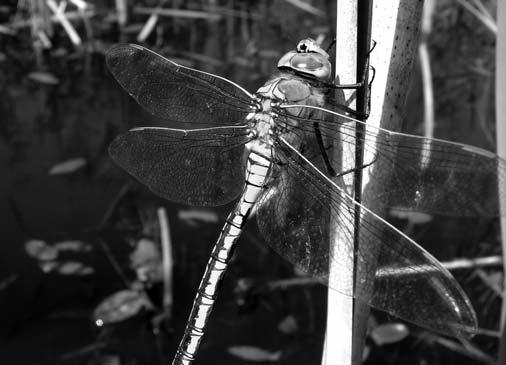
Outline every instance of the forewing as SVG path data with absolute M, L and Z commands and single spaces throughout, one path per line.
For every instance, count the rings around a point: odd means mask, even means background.
M 257 217 L 260 230 L 265 238 L 276 251 L 302 270 L 320 279 L 330 287 L 346 295 L 355 297 L 374 307 L 406 320 L 442 333 L 457 336 L 468 336 L 474 332 L 477 325 L 475 315 L 468 299 L 454 278 L 431 255 L 401 232 L 367 209 L 357 203 L 338 186 L 320 172 L 307 160 L 284 143 L 278 142 L 276 149 L 277 164 L 273 167 L 269 187 L 260 200 Z M 355 261 L 358 269 L 357 279 L 362 284 L 355 287 L 351 277 L 344 278 L 338 274 L 338 269 Z M 358 210 L 360 215 L 358 230 L 358 247 L 354 248 L 355 226 L 354 214 Z M 331 221 L 335 234 L 331 240 Z
M 248 133 L 245 127 L 222 127 L 215 128 L 185 131 L 165 128 L 140 128 L 131 130 L 117 137 L 110 145 L 109 152 L 114 161 L 142 183 L 149 187 L 156 194 L 168 200 L 189 205 L 208 206 L 222 205 L 231 201 L 240 193 L 244 183 L 244 145 L 248 139 Z
M 167 127 L 196 128 L 202 128 L 242 124 L 253 102 L 251 94 L 239 86 L 224 78 L 182 66 L 163 57 L 152 51 L 138 45 L 122 44 L 114 47 L 106 53 L 106 61 L 109 69 L 121 85 L 138 103 L 152 114 L 170 123 Z
M 280 111 L 280 118 L 284 118 L 284 113 L 297 121 L 299 133 L 313 133 L 315 121 L 318 125 L 324 140 L 331 141 L 326 144 L 328 156 L 332 156 L 334 146 L 340 145 L 353 151 L 357 143 L 362 143 L 367 158 L 363 165 L 371 164 L 364 175 L 372 185 L 379 184 L 384 188 L 375 198 L 380 206 L 391 206 L 399 210 L 414 211 L 460 216 L 498 216 L 506 213 L 506 161 L 494 154 L 485 150 L 464 144 L 395 132 L 367 125 L 364 133 L 358 140 L 355 133 L 356 127 L 365 123 L 325 109 L 308 106 L 296 106 L 297 110 L 306 110 L 305 115 L 312 114 L 310 118 L 294 117 L 287 111 L 295 110 L 295 106 Z M 316 162 L 322 159 L 321 154 L 310 160 Z M 340 129 L 339 135 L 335 129 Z

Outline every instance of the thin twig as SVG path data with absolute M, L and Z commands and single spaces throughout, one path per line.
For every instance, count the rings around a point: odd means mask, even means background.
M 120 189 L 118 193 L 110 203 L 100 222 L 99 227 L 103 227 L 107 222 L 113 213 L 116 207 L 119 202 L 128 191 L 129 191 L 130 185 L 129 183 L 125 183 Z
M 480 20 L 484 26 L 492 32 L 492 33 L 497 34 L 497 25 L 494 20 L 490 13 L 486 9 L 479 1 L 474 0 L 474 5 L 469 3 L 469 1 L 465 0 L 457 0 L 460 5 L 461 5 Z
M 463 258 L 441 263 L 447 270 L 472 269 L 481 267 L 502 266 L 502 256 L 492 256 L 490 257 L 486 257 L 471 259 Z M 404 267 L 406 268 L 400 267 L 390 268 L 386 267 L 382 268 L 376 273 L 376 277 L 402 276 L 407 275 L 413 275 L 424 274 L 437 271 L 439 268 L 432 266 L 428 266 L 418 265 L 420 266 Z
M 72 43 L 76 46 L 82 45 L 82 41 L 77 32 L 68 19 L 65 13 L 66 1 L 62 1 L 58 6 L 54 0 L 47 0 L 46 2 L 49 8 L 53 11 L 54 15 L 58 21 L 62 26 L 67 34 Z M 82 18 L 82 13 L 78 12 L 80 15 Z
M 441 263 L 442 266 L 451 271 L 455 270 L 470 269 L 485 267 L 502 266 L 502 256 L 491 256 L 472 259 L 463 258 Z M 430 266 L 410 266 L 412 267 L 400 268 L 383 268 L 378 270 L 376 274 L 376 278 L 379 278 L 391 276 L 398 276 L 424 274 L 435 272 L 437 268 Z M 272 281 L 267 284 L 267 289 L 285 289 L 294 286 L 311 285 L 321 283 L 321 281 L 312 277 L 303 277 L 301 278 L 297 278 Z
M 494 362 L 493 358 L 476 347 L 469 342 L 465 342 L 464 346 L 453 340 L 439 336 L 434 339 L 436 343 L 453 351 L 474 359 L 483 363 L 489 364 L 493 364 Z
M 198 19 L 205 19 L 214 21 L 219 20 L 223 17 L 218 14 L 212 14 L 203 11 L 187 10 L 176 9 L 162 8 L 134 7 L 133 12 L 135 14 L 140 14 L 149 15 L 156 14 L 160 16 L 173 17 L 183 18 Z
M 130 288 L 130 282 L 124 273 L 116 259 L 110 250 L 107 244 L 103 240 L 99 238 L 98 241 L 106 256 L 109 261 L 114 269 L 117 273 L 125 285 L 125 287 Z
M 84 16 L 90 18 L 96 15 L 94 10 L 89 9 L 83 12 L 78 11 L 74 11 L 66 12 L 65 16 L 69 21 L 80 20 Z M 24 28 L 30 26 L 32 26 L 33 22 L 32 20 L 19 20 L 21 21 L 16 21 L 9 24 L 9 23 L 2 24 L 2 29 L 6 29 L 3 31 L 8 33 L 9 29 L 15 29 Z M 52 15 L 49 20 L 53 23 L 59 22 L 58 16 Z M 16 34 L 11 32 L 8 34 Z

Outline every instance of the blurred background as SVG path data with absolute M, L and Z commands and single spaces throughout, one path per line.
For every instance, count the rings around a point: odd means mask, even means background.
M 227 0 L 161 1 L 3 0 L 0 9 L 0 363 L 36 365 L 53 364 L 163 364 L 169 361 L 180 339 L 193 298 L 212 247 L 231 205 L 210 209 L 192 208 L 162 201 L 112 163 L 106 149 L 115 135 L 153 120 L 118 85 L 105 67 L 104 54 L 117 42 L 139 43 L 181 64 L 224 76 L 253 92 L 275 71 L 278 58 L 306 37 L 320 38 L 325 46 L 334 38 L 335 2 L 330 0 Z M 250 363 L 319 364 L 325 329 L 326 288 L 302 276 L 263 243 L 253 221 L 247 227 L 225 280 L 196 364 L 245 364 Z M 364 356 L 364 364 L 464 364 L 491 363 L 496 356 L 503 278 L 497 258 L 501 251 L 498 220 L 391 216 L 391 221 L 445 263 L 458 258 L 493 257 L 496 266 L 472 265 L 454 272 L 475 306 L 484 333 L 467 342 L 443 338 L 374 311 Z M 439 0 L 427 14 L 433 27 L 423 38 L 430 56 L 434 98 L 433 136 L 462 142 L 495 151 L 494 84 L 495 33 L 493 26 L 496 1 Z M 427 59 L 416 62 L 406 96 L 404 132 L 423 135 L 428 128 L 424 118 L 422 68 Z M 161 247 L 160 228 L 170 228 L 171 245 Z

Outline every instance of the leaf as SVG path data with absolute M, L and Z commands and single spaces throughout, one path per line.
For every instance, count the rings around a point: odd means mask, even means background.
M 53 175 L 66 174 L 72 173 L 84 166 L 87 162 L 85 158 L 77 157 L 79 158 L 75 158 L 64 161 L 54 165 L 48 172 L 49 175 Z
M 94 273 L 94 269 L 92 267 L 84 265 L 83 263 L 75 261 L 67 261 L 58 265 L 57 269 L 54 271 L 56 271 L 60 274 L 65 275 L 89 275 Z
M 218 216 L 215 212 L 211 210 L 197 209 L 187 209 L 185 210 L 180 210 L 178 213 L 178 218 L 184 221 L 188 224 L 194 226 L 199 222 L 208 223 L 217 223 L 219 220 Z
M 232 346 L 227 348 L 227 352 L 233 356 L 244 360 L 261 362 L 262 361 L 269 361 L 273 362 L 277 361 L 281 358 L 282 352 L 280 351 L 273 352 L 262 349 L 257 347 L 251 346 Z
M 121 365 L 121 361 L 119 356 L 115 355 L 105 355 L 99 359 L 99 365 Z
M 58 242 L 53 245 L 58 251 L 72 251 L 85 252 L 89 252 L 91 249 L 91 245 L 85 242 L 76 240 L 69 240 L 65 241 L 62 241 Z
M 2 25 L 0 25 L 0 34 L 4 34 L 14 36 L 16 35 L 16 30 L 12 29 L 9 28 L 9 27 Z
M 136 271 L 138 280 L 142 282 L 157 282 L 162 280 L 162 260 L 160 252 L 155 242 L 146 238 L 142 238 L 137 243 L 135 251 L 130 256 L 131 267 Z
M 370 335 L 374 342 L 379 346 L 395 343 L 401 341 L 409 335 L 409 328 L 402 323 L 393 323 L 391 322 L 380 325 L 372 330 L 371 335 Z
M 392 207 L 390 210 L 390 215 L 396 218 L 406 220 L 413 224 L 424 224 L 432 221 L 432 216 L 428 214 L 420 212 L 410 211 L 402 207 Z
M 494 287 L 499 288 L 501 287 L 504 281 L 504 274 L 500 271 L 496 271 L 498 272 L 489 273 L 487 276 L 487 281 L 490 287 Z
M 56 259 L 58 256 L 58 250 L 52 246 L 48 245 L 45 241 L 41 240 L 33 239 L 25 242 L 25 250 L 27 254 L 36 259 L 42 261 L 48 261 Z
M 156 261 L 157 263 L 161 260 L 160 256 L 160 252 L 155 242 L 151 240 L 146 238 L 142 238 L 137 242 L 135 251 L 133 251 L 130 255 L 131 268 L 137 268 L 140 266 L 149 265 Z
M 371 350 L 371 346 L 367 345 L 365 345 L 363 349 L 362 358 L 362 362 L 365 362 L 368 358 L 370 354 Z
M 54 270 L 60 264 L 56 261 L 42 261 L 44 262 L 39 262 L 39 267 L 44 273 L 48 273 Z
M 284 318 L 278 325 L 278 330 L 283 333 L 286 334 L 292 334 L 296 332 L 298 328 L 297 323 L 295 319 L 292 315 L 289 315 Z
M 56 85 L 59 83 L 59 79 L 57 77 L 52 74 L 48 72 L 39 71 L 35 71 L 30 73 L 29 73 L 27 77 L 32 80 L 39 83 L 49 85 Z
M 3 290 L 7 289 L 9 286 L 17 280 L 18 275 L 13 274 L 0 281 L 0 291 Z
M 93 317 L 96 324 L 100 326 L 107 324 L 119 322 L 134 316 L 143 308 L 152 306 L 148 299 L 144 295 L 137 291 L 131 290 L 121 290 L 105 298 L 94 310 Z

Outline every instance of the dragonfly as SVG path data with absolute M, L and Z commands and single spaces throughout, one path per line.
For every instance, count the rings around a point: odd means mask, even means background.
M 370 181 L 385 187 L 375 199 L 384 205 L 400 207 L 404 210 L 467 216 L 497 216 L 506 205 L 506 161 L 491 152 L 464 144 L 401 133 L 371 126 L 347 113 L 329 106 L 326 96 L 332 86 L 329 55 L 313 39 L 305 39 L 279 60 L 277 73 L 253 94 L 224 77 L 180 65 L 142 46 L 127 44 L 114 46 L 106 55 L 106 63 L 119 84 L 144 108 L 163 122 L 163 126 L 145 126 L 132 129 L 116 137 L 109 147 L 110 155 L 115 162 L 160 197 L 182 204 L 201 206 L 216 206 L 236 201 L 213 249 L 195 298 L 186 329 L 172 364 L 191 364 L 195 358 L 217 295 L 217 286 L 229 265 L 233 249 L 253 209 L 262 236 L 276 252 L 302 270 L 314 276 L 333 289 L 400 318 L 447 335 L 469 338 L 477 330 L 477 319 L 470 301 L 456 280 L 433 256 L 385 219 L 385 210 L 369 208 L 355 200 L 347 191 L 345 178 L 359 169 L 367 170 Z M 337 162 L 344 148 L 354 149 L 359 143 L 372 158 L 354 169 L 346 170 Z M 360 270 L 361 286 L 351 285 L 330 268 L 345 265 L 352 258 Z M 490 205 L 485 197 L 493 192 L 500 195 Z M 337 240 L 329 233 L 331 224 L 340 233 Z M 355 134 L 358 127 L 363 127 L 363 133 Z

